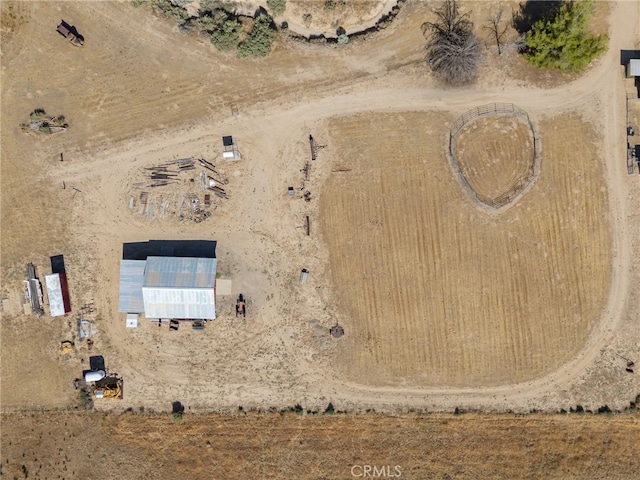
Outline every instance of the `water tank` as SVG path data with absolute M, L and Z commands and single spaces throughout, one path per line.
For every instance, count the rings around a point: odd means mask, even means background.
M 91 371 L 86 373 L 85 376 L 85 381 L 88 382 L 94 382 L 98 381 L 102 379 L 106 376 L 104 370 L 97 370 L 95 371 Z

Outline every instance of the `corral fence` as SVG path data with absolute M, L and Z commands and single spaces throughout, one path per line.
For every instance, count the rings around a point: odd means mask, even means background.
M 523 193 L 539 174 L 540 164 L 540 141 L 534 126 L 526 112 L 515 105 L 510 103 L 493 103 L 476 107 L 466 112 L 455 120 L 450 130 L 449 143 L 449 154 L 453 168 L 457 172 L 463 186 L 472 199 L 483 206 L 496 210 L 512 202 Z M 494 198 L 485 196 L 475 191 L 471 186 L 462 171 L 455 155 L 455 139 L 457 134 L 467 125 L 479 118 L 491 115 L 513 115 L 525 121 L 530 127 L 533 138 L 533 154 L 530 165 L 526 172 L 516 179 L 506 192 Z

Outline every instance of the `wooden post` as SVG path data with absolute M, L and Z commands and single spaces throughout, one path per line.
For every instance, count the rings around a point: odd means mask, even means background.
M 316 161 L 316 151 L 313 137 L 311 136 L 313 135 L 309 135 L 310 146 L 311 150 L 311 156 L 312 160 Z

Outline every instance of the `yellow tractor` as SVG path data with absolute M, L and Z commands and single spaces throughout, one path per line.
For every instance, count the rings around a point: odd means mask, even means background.
M 103 398 L 111 398 L 122 399 L 122 378 L 112 377 L 108 377 L 95 383 L 95 387 L 93 390 L 93 395 L 96 399 Z

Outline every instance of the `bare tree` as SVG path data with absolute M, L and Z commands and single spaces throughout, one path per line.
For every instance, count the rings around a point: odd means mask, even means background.
M 506 33 L 508 29 L 508 24 L 503 27 L 501 25 L 503 11 L 501 7 L 497 12 L 491 14 L 489 18 L 485 27 L 490 30 L 496 42 L 498 50 L 498 54 L 501 55 L 502 49 L 502 38 Z
M 481 55 L 481 43 L 473 33 L 473 24 L 466 14 L 459 14 L 457 0 L 445 0 L 441 7 L 435 11 L 437 22 L 428 22 L 423 25 L 423 30 L 425 34 L 430 31 L 426 47 L 428 54 L 429 63 L 436 74 L 449 84 L 462 84 L 471 82 L 476 78 L 478 62 Z

